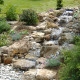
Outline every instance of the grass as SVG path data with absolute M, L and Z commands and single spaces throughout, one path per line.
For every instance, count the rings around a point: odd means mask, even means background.
M 9 6 L 10 5 L 15 5 L 17 8 L 17 13 L 21 13 L 23 9 L 31 8 L 37 11 L 37 12 L 41 12 L 46 11 L 50 9 L 55 9 L 56 7 L 56 0 L 4 0 L 5 2 L 3 3 L 5 4 L 0 6 L 2 9 L 2 13 L 5 13 Z M 63 4 L 65 8 L 67 5 L 68 7 L 77 6 L 78 4 L 79 3 L 75 0 L 63 0 Z M 75 1 L 75 2 L 74 3 L 74 1 Z

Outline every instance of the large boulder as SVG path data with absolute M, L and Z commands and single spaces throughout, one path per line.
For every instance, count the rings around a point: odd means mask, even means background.
M 17 59 L 19 60 L 15 60 L 17 61 L 13 63 L 13 67 L 17 69 L 18 68 L 23 70 L 27 70 L 27 69 L 35 67 L 36 63 L 37 62 L 29 60 L 23 59 Z
M 53 54 L 54 56 L 59 49 L 59 46 L 58 45 L 54 45 L 52 46 L 43 46 L 41 50 L 40 55 L 47 58 L 51 57 Z
M 23 54 L 27 52 L 28 52 L 29 48 L 30 50 L 31 45 L 29 41 L 25 39 L 24 39 L 22 40 L 21 40 L 17 42 L 16 42 L 8 47 L 4 49 L 4 52 L 2 53 L 5 53 L 5 51 L 7 52 L 8 56 L 12 56 L 12 57 L 17 54 Z
M 30 70 L 25 72 L 23 77 L 24 79 L 22 80 L 51 80 L 55 79 L 56 73 L 58 72 L 54 71 L 53 71 L 45 69 L 30 69 Z

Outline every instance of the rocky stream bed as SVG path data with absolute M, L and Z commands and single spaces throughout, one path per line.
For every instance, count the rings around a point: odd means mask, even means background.
M 28 35 L 24 36 L 24 38 L 20 40 L 15 42 L 11 45 L 10 46 L 6 46 L 0 47 L 0 80 L 57 80 L 56 76 L 58 71 L 55 69 L 51 70 L 50 68 L 45 68 L 47 67 L 47 63 L 48 59 L 52 58 L 56 58 L 61 54 L 61 50 L 66 49 L 70 49 L 75 45 L 71 43 L 75 34 L 79 34 L 80 32 L 80 28 L 79 24 L 80 24 L 79 20 L 74 18 L 73 17 L 75 10 L 79 11 L 77 10 L 79 9 L 62 9 L 60 10 L 54 10 L 46 12 L 40 13 L 39 15 L 40 23 L 36 26 L 27 26 L 27 29 L 31 31 Z M 20 26 L 14 23 L 15 25 L 12 30 L 17 30 Z M 2 64 L 2 60 L 3 58 L 4 62 Z M 80 15 L 79 16 L 80 18 Z

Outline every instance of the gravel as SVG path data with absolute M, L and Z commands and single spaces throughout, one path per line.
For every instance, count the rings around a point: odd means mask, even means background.
M 0 80 L 23 80 L 22 77 L 22 76 L 24 72 L 20 71 L 15 71 L 12 66 L 8 65 L 6 65 L 0 64 Z

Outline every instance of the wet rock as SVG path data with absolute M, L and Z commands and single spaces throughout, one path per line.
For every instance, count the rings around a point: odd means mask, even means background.
M 52 46 L 43 46 L 41 50 L 40 55 L 47 58 L 51 57 L 51 55 L 57 54 L 55 53 L 59 50 L 59 46 L 58 45 L 54 45 Z
M 29 60 L 21 59 L 17 59 L 19 60 L 15 60 L 17 61 L 13 63 L 13 67 L 17 69 L 18 68 L 24 70 L 25 70 L 35 67 L 36 63 L 37 62 Z
M 51 36 L 52 39 L 55 40 L 59 38 L 61 33 L 62 33 L 63 28 L 61 27 L 57 28 L 59 29 L 52 29 Z

